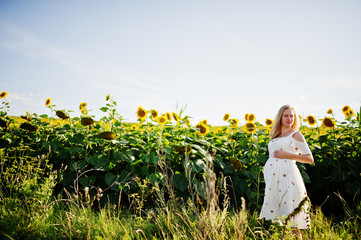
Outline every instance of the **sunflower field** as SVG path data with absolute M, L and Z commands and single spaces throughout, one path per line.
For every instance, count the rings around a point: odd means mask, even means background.
M 178 113 L 160 113 L 155 109 L 145 109 L 140 106 L 136 111 L 138 123 L 125 123 L 116 109 L 117 103 L 110 95 L 106 96 L 104 107 L 99 108 L 105 114 L 99 121 L 90 115 L 85 102 L 79 104 L 79 116 L 70 118 L 69 111 L 57 108 L 50 98 L 46 99 L 45 106 L 50 109 L 51 115 L 26 114 L 20 117 L 8 116 L 10 105 L 6 98 L 8 92 L 2 92 L 0 111 L 0 149 L 1 159 L 0 180 L 0 200 L 10 196 L 19 189 L 19 184 L 23 184 L 27 181 L 30 168 L 37 171 L 37 185 L 50 176 L 55 180 L 51 188 L 38 194 L 60 195 L 73 201 L 87 203 L 92 206 L 104 206 L 110 202 L 126 209 L 135 209 L 140 215 L 144 209 L 166 206 L 168 202 L 178 204 L 192 199 L 199 207 L 210 205 L 210 195 L 217 195 L 219 203 L 227 198 L 231 207 L 235 209 L 240 208 L 245 201 L 247 209 L 259 212 L 263 199 L 264 192 L 263 167 L 268 157 L 269 130 L 273 123 L 273 119 L 265 119 L 264 124 L 257 122 L 255 114 L 245 114 L 245 124 L 241 125 L 239 119 L 233 118 L 228 114 L 223 115 L 225 126 L 210 126 L 206 119 L 192 126 L 189 116 L 185 116 L 183 110 Z M 302 119 L 300 130 L 305 137 L 314 156 L 315 163 L 310 165 L 298 164 L 306 185 L 312 204 L 320 206 L 327 215 L 342 216 L 360 203 L 361 175 L 361 129 L 360 112 L 355 113 L 348 105 L 341 110 L 346 118 L 341 122 L 336 120 L 332 109 L 326 110 L 324 119 L 318 119 L 310 115 Z M 29 183 L 32 188 L 23 194 L 29 194 L 37 188 Z

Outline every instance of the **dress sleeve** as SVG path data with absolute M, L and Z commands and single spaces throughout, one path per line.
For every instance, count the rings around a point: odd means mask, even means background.
M 292 141 L 291 145 L 297 153 L 304 154 L 310 154 L 312 153 L 309 147 L 305 141 L 303 142 L 299 141 L 295 139 L 292 139 Z

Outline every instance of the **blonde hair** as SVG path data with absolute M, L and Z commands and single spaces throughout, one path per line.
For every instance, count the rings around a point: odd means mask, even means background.
M 270 134 L 270 139 L 272 139 L 274 138 L 281 133 L 282 125 L 282 118 L 283 114 L 286 109 L 290 109 L 293 111 L 294 117 L 294 122 L 292 126 L 293 129 L 297 131 L 299 130 L 300 125 L 300 121 L 295 109 L 291 106 L 287 104 L 288 105 L 284 105 L 280 108 L 274 121 L 274 123 L 271 129 Z

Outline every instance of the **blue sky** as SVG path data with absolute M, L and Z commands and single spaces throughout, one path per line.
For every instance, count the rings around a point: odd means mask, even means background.
M 43 105 L 49 96 L 58 109 L 74 110 L 73 116 L 79 116 L 78 106 L 80 102 L 87 102 L 88 107 L 97 118 L 103 116 L 99 110 L 105 103 L 106 94 L 110 94 L 118 103 L 117 109 L 126 121 L 135 121 L 138 105 L 148 109 L 156 109 L 160 112 L 178 112 L 186 105 L 185 114 L 191 116 L 193 125 L 206 118 L 211 125 L 223 124 L 223 114 L 228 113 L 244 122 L 244 113 L 254 113 L 258 121 L 263 123 L 266 118 L 273 118 L 281 105 L 293 104 L 302 116 L 313 115 L 322 119 L 329 108 L 333 108 L 338 118 L 342 119 L 341 107 L 348 105 L 357 112 L 361 105 L 361 1 L 293 1 L 289 0 L 277 1 L 175 1 L 171 0 L 107 1 L 39 1 L 22 1 L 0 0 L 0 91 L 7 91 L 12 115 L 20 115 L 26 112 L 42 114 L 50 111 Z

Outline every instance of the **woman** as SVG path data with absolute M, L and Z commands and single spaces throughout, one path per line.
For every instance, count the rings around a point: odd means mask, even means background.
M 264 167 L 264 175 L 266 186 L 264 200 L 259 219 L 271 220 L 283 224 L 288 220 L 294 228 L 293 232 L 299 237 L 301 234 L 299 229 L 308 229 L 310 226 L 309 213 L 308 215 L 307 192 L 302 177 L 298 168 L 295 162 L 308 163 L 314 163 L 312 154 L 302 134 L 298 131 L 300 125 L 298 116 L 294 108 L 289 105 L 284 105 L 279 110 L 272 128 L 270 132 L 270 141 L 268 145 L 268 149 L 270 155 Z M 297 209 L 302 209 L 298 213 Z

